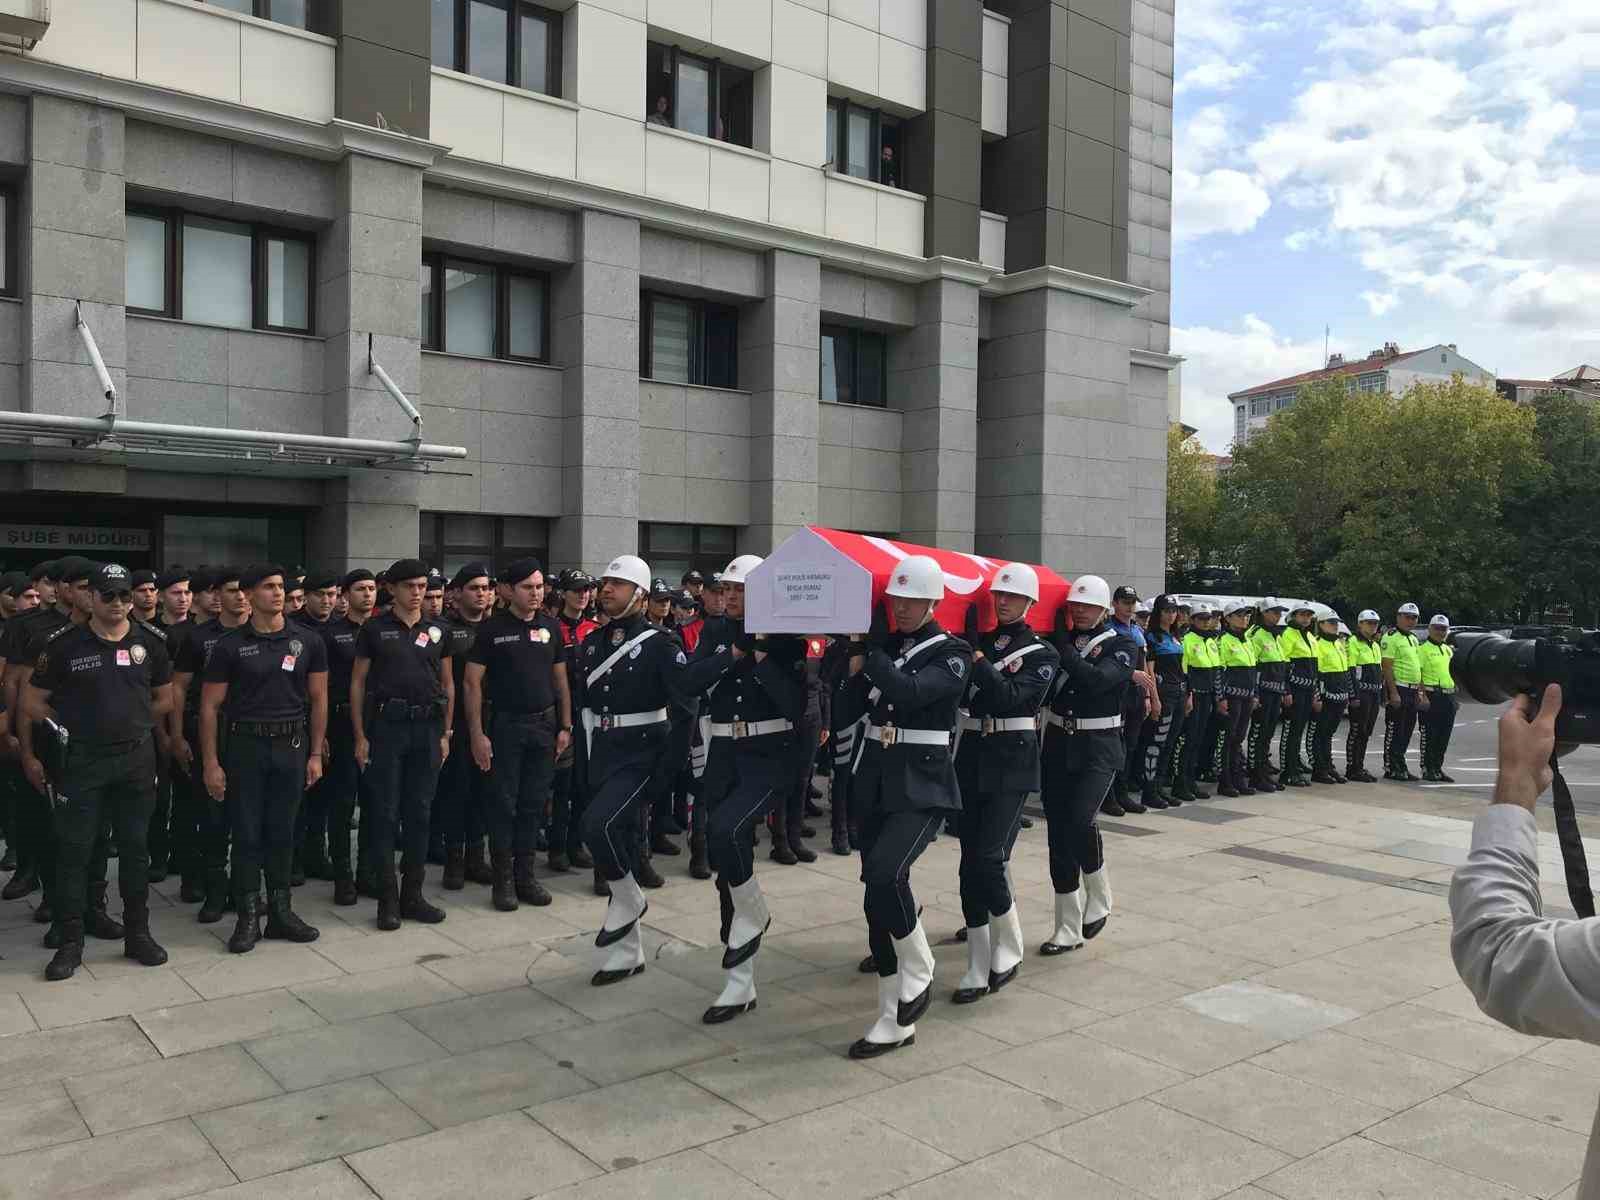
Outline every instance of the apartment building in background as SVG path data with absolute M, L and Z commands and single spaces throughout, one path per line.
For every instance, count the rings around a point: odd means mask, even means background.
M 1235 411 L 1234 445 L 1243 445 L 1262 428 L 1273 414 L 1292 406 L 1304 386 L 1330 379 L 1343 379 L 1351 391 L 1400 393 L 1416 381 L 1447 381 L 1459 373 L 1469 382 L 1495 387 L 1494 374 L 1461 356 L 1455 344 L 1442 344 L 1415 351 L 1403 351 L 1392 341 L 1359 360 L 1347 360 L 1343 354 L 1332 354 L 1323 368 L 1251 387 L 1228 395 Z
M 449 570 L 470 558 L 529 553 L 591 570 L 636 547 L 665 574 L 763 550 L 810 522 L 1161 585 L 1169 376 L 1173 0 L 747 0 L 49 0 L 47 27 L 15 20 L 29 0 L 6 0 L 0 15 L 0 332 L 0 561 L 23 563 L 69 547 L 112 547 L 127 563 L 248 559 L 376 566 L 415 552 Z

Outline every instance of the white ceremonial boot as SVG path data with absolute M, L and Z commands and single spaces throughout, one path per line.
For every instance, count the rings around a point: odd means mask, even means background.
M 734 911 L 722 964 L 724 968 L 730 969 L 754 955 L 759 949 L 761 938 L 771 922 L 770 912 L 757 879 L 753 874 L 745 883 L 729 889 Z
M 618 982 L 638 974 L 644 970 L 645 959 L 640 925 L 634 920 L 620 938 L 610 943 L 601 968 L 591 978 L 592 986 L 604 986 Z
M 1081 887 L 1069 893 L 1057 893 L 1055 897 L 1055 930 L 1050 939 L 1040 946 L 1040 955 L 1054 956 L 1080 948 L 1084 944 L 1083 929 L 1083 915 L 1084 893 Z
M 849 1050 L 849 1057 L 856 1059 L 872 1058 L 915 1043 L 915 1026 L 903 1027 L 898 1022 L 899 998 L 899 976 L 878 977 L 878 1017 L 864 1037 L 852 1044 Z
M 728 970 L 724 988 L 711 1007 L 706 1010 L 702 1017 L 703 1024 L 722 1024 L 756 1007 L 755 962 L 753 954 Z
M 648 908 L 642 890 L 630 871 L 619 880 L 610 883 L 611 893 L 602 927 L 596 937 L 596 947 L 604 948 L 626 937 Z
M 998 991 L 1015 977 L 1023 957 L 1023 933 L 1015 900 L 1005 913 L 997 917 L 991 916 L 989 927 L 993 949 L 988 985 L 991 992 Z
M 971 1004 L 988 994 L 992 955 L 991 948 L 991 926 L 967 926 L 966 939 L 968 951 L 968 964 L 966 972 L 961 978 L 951 1000 L 957 1004 Z
M 1086 896 L 1083 917 L 1083 934 L 1086 939 L 1092 939 L 1102 930 L 1112 910 L 1113 900 L 1106 867 L 1103 863 L 1101 868 L 1095 872 L 1082 874 L 1082 883 Z
M 915 1022 L 926 1010 L 930 1002 L 935 961 L 920 919 L 906 938 L 892 938 L 898 961 L 899 1001 L 896 1019 L 902 1028 L 913 1026 Z

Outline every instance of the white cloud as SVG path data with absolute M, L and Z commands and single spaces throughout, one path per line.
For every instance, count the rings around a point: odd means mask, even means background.
M 1379 293 L 1371 290 L 1362 292 L 1361 298 L 1367 305 L 1369 310 L 1373 316 L 1380 317 L 1391 311 L 1400 302 L 1397 294 L 1393 292 Z
M 1183 71 L 1175 83 L 1175 93 L 1180 95 L 1195 91 L 1228 92 L 1241 82 L 1255 75 L 1255 64 L 1251 61 L 1232 62 L 1218 58 L 1203 61 Z
M 1324 363 L 1322 339 L 1306 343 L 1280 335 L 1270 324 L 1253 314 L 1246 314 L 1236 330 L 1201 327 L 1173 327 L 1172 350 L 1185 358 L 1182 379 L 1182 420 L 1198 428 L 1201 439 L 1212 452 L 1226 453 L 1234 437 L 1233 407 L 1227 399 L 1229 393 L 1320 367 Z M 1331 349 L 1342 350 L 1346 347 L 1336 344 Z
M 1187 171 L 1174 171 L 1173 237 L 1177 241 L 1191 240 L 1217 233 L 1242 234 L 1251 231 L 1270 208 L 1271 200 L 1266 190 L 1248 174 L 1230 169 L 1217 169 L 1202 175 Z

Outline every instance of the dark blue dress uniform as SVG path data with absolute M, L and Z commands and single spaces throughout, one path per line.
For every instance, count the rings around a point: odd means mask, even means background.
M 1099 932 L 1110 910 L 1110 896 L 1096 816 L 1124 760 L 1122 713 L 1140 651 L 1132 639 L 1104 622 L 1092 630 L 1063 632 L 1057 636 L 1062 680 L 1047 709 L 1044 751 L 1048 784 L 1042 797 L 1048 821 L 1049 866 L 1057 902 L 1057 934 L 1040 949 L 1044 954 L 1075 948 L 1072 932 L 1081 925 L 1081 936 L 1092 937 Z M 1063 914 L 1076 917 L 1063 923 Z
M 54 910 L 60 946 L 45 975 L 53 981 L 70 977 L 81 962 L 88 885 L 105 888 L 105 859 L 91 853 L 109 817 L 119 841 L 119 890 L 123 898 L 125 954 L 147 965 L 160 965 L 168 957 L 149 935 L 147 828 L 155 802 L 154 690 L 170 684 L 172 670 L 163 634 L 135 620 L 118 641 L 104 640 L 86 624 L 63 626 L 46 642 L 33 667 L 32 685 L 44 692 L 69 740 L 51 771 L 57 851 Z M 35 738 L 35 755 L 42 749 Z
M 487 833 L 491 786 L 490 777 L 476 766 L 471 751 L 471 732 L 464 718 L 463 698 L 465 672 L 480 630 L 490 617 L 486 614 L 477 621 L 467 621 L 458 613 L 447 610 L 442 618 L 451 662 L 459 716 L 454 720 L 450 753 L 441 768 L 431 816 L 432 835 L 445 849 L 445 863 L 441 885 L 448 890 L 461 890 L 469 877 L 476 882 L 487 876 L 482 864 L 483 840 Z M 467 869 L 469 850 L 474 860 L 471 872 Z M 486 731 L 489 713 L 485 711 Z
M 225 804 L 214 801 L 205 788 L 198 727 L 200 701 L 205 665 L 217 642 L 235 626 L 223 625 L 218 617 L 194 625 L 177 645 L 174 663 L 175 674 L 187 676 L 183 719 L 184 736 L 193 752 L 187 783 L 191 790 L 198 820 L 198 850 L 204 886 L 204 901 L 196 920 L 208 924 L 218 922 L 232 902 L 229 880 L 229 852 L 231 837 L 231 823 Z
M 909 635 L 893 636 L 894 658 L 880 646 L 869 650 L 857 686 L 868 687 L 868 718 L 855 768 L 852 802 L 859 814 L 865 913 L 869 927 L 869 941 L 881 978 L 895 974 L 899 966 L 892 939 L 909 937 L 917 926 L 918 907 L 910 889 L 910 871 L 916 859 L 936 835 L 947 814 L 961 811 L 962 801 L 953 759 L 953 735 L 959 715 L 959 704 L 971 673 L 971 646 L 931 620 Z
M 258 937 L 256 905 L 264 874 L 268 899 L 267 937 L 300 942 L 314 941 L 319 932 L 292 914 L 290 892 L 297 814 L 302 800 L 311 738 L 307 728 L 310 678 L 329 671 L 324 640 L 299 623 L 285 619 L 280 629 L 263 633 L 251 621 L 223 635 L 212 649 L 204 669 L 205 685 L 225 684 L 227 691 L 217 730 L 217 756 L 227 778 L 227 804 L 233 832 L 233 888 L 238 925 L 228 947 L 239 954 L 252 949 Z
M 353 728 L 350 711 L 350 682 L 356 656 L 356 645 L 363 625 L 344 617 L 335 617 L 320 627 L 328 664 L 327 768 L 319 786 L 326 797 L 328 816 L 328 844 L 335 903 L 346 907 L 358 902 L 351 867 L 351 821 L 358 794 L 366 796 L 365 778 L 355 760 Z M 372 807 L 363 799 L 361 807 L 364 814 Z
M 1017 834 L 1025 797 L 1039 788 L 1039 753 L 1038 714 L 1059 667 L 1059 653 L 1023 621 L 1001 626 L 979 639 L 978 650 L 985 656 L 974 664 L 963 711 L 956 767 L 963 802 L 959 828 L 961 846 L 960 889 L 965 924 L 971 931 L 1010 911 L 1013 901 L 1004 870 Z
M 36 913 L 50 920 L 56 883 L 56 852 L 51 805 L 23 777 L 16 762 L 0 763 L 0 770 L 8 774 L 15 798 L 14 819 L 18 867 L 0 897 L 14 900 L 28 895 L 37 883 L 43 894 Z M 70 616 L 55 605 L 37 607 L 8 621 L 0 635 L 0 655 L 6 662 L 6 674 L 19 681 L 11 702 L 19 708 L 20 682 L 31 673 L 44 638 L 70 623 Z M 11 733 L 18 737 L 16 723 L 20 714 L 14 711 Z
M 443 620 L 421 617 L 411 626 L 390 611 L 367 620 L 356 642 L 356 658 L 369 660 L 362 725 L 370 746 L 366 775 L 367 793 L 376 808 L 372 828 L 372 853 L 378 875 L 379 899 L 378 927 L 388 932 L 398 928 L 402 917 L 434 924 L 445 919 L 445 913 L 425 900 L 422 894 L 432 801 L 442 760 L 442 748 L 448 704 L 440 678 L 440 664 L 449 661 Z M 396 885 L 394 858 L 397 825 L 403 822 L 401 886 Z

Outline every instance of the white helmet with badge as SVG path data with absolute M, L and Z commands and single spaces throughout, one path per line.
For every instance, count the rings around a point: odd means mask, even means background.
M 651 588 L 652 580 L 650 569 L 647 563 L 637 556 L 625 554 L 616 557 L 610 562 L 601 574 L 602 579 L 617 579 L 630 583 L 646 592 Z
M 1068 597 L 1068 602 L 1098 607 L 1109 610 L 1111 606 L 1111 590 L 1105 579 L 1095 575 L 1086 575 L 1076 578 Z
M 943 570 L 933 558 L 923 555 L 911 555 L 900 561 L 891 575 L 884 592 L 888 596 L 937 602 L 943 601 L 945 593 L 945 578 Z
M 1037 573 L 1033 567 L 1026 564 L 1013 562 L 1005 565 L 998 571 L 991 586 L 991 592 L 1000 592 L 1025 596 L 1029 600 L 1037 602 L 1039 598 L 1039 586 Z
M 750 573 L 765 560 L 760 556 L 748 554 L 738 556 L 728 563 L 720 577 L 720 584 L 745 584 Z

